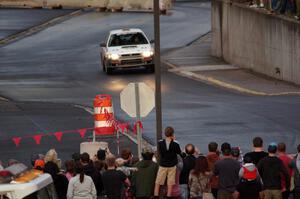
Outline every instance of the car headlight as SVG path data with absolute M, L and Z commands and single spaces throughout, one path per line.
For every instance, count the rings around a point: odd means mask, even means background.
M 142 54 L 143 57 L 151 57 L 153 54 L 153 52 L 151 51 L 144 51 Z
M 107 55 L 108 59 L 114 60 L 118 60 L 119 59 L 119 55 L 117 54 L 109 54 Z

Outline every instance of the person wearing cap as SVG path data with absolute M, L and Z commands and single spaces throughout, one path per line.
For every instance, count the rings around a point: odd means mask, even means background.
M 260 160 L 257 166 L 258 169 L 263 182 L 263 184 L 265 199 L 282 199 L 281 186 L 281 181 L 282 177 L 284 177 L 286 188 L 286 190 L 289 190 L 290 185 L 290 181 L 288 172 L 283 163 L 276 155 L 277 155 L 277 144 L 275 143 L 271 143 L 268 147 L 268 156 Z
M 260 137 L 255 137 L 253 140 L 253 151 L 251 152 L 246 153 L 244 157 L 244 159 L 248 155 L 256 166 L 258 162 L 263 158 L 269 155 L 268 154 L 268 153 L 264 151 L 263 144 L 263 139 Z
M 222 159 L 217 161 L 214 168 L 214 175 L 219 177 L 219 187 L 217 195 L 217 199 L 233 199 L 233 195 L 236 190 L 236 187 L 239 183 L 239 177 L 240 163 L 236 160 L 232 158 L 231 153 L 231 145 L 228 143 L 223 143 L 221 146 L 221 150 L 223 155 Z
M 136 199 L 147 199 L 153 196 L 155 194 L 153 193 L 155 184 L 156 176 L 158 169 L 158 164 L 152 161 L 153 156 L 154 152 L 151 147 L 144 147 L 142 151 L 142 157 L 143 159 L 134 165 L 137 169 L 138 170 L 134 172 L 132 176 L 132 182 L 135 192 Z
M 245 156 L 244 163 L 240 170 L 239 175 L 241 179 L 239 184 L 237 187 L 237 191 L 235 195 L 235 198 L 244 199 L 261 199 L 263 196 L 262 190 L 262 186 L 257 168 L 256 167 L 249 156 Z

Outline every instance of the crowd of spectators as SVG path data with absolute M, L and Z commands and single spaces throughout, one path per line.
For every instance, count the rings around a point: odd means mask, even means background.
M 152 198 L 183 199 L 285 199 L 291 198 L 300 199 L 300 145 L 298 146 L 296 155 L 286 155 L 286 145 L 282 143 L 270 143 L 265 152 L 262 138 L 256 136 L 253 140 L 253 151 L 246 153 L 243 157 L 238 147 L 233 147 L 228 143 L 222 143 L 220 149 L 216 142 L 209 142 L 207 155 L 199 153 L 193 144 L 187 144 L 183 151 L 175 139 L 173 127 L 166 127 L 165 132 L 165 138 L 158 143 L 157 152 L 150 147 L 142 148 L 142 159 L 135 158 L 129 149 L 122 149 L 120 157 L 116 157 L 107 150 L 100 149 L 94 157 L 90 157 L 88 153 L 74 153 L 71 160 L 67 160 L 63 167 L 54 149 L 50 150 L 45 156 L 39 155 L 32 157 L 33 167 L 51 175 L 59 199 L 148 199 Z
M 300 0 L 249 0 L 251 1 L 247 1 L 247 2 L 251 8 L 266 9 L 269 13 L 280 14 L 289 16 L 293 17 L 298 20 L 300 20 Z

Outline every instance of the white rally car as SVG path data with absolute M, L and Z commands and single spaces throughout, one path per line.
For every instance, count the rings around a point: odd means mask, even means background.
M 121 68 L 144 67 L 150 72 L 154 72 L 154 60 L 153 54 L 154 56 L 153 48 L 151 44 L 143 31 L 139 29 L 119 29 L 110 31 L 109 35 L 105 43 L 100 43 L 101 50 L 100 54 L 102 62 L 102 67 L 104 72 L 108 74 L 112 73 L 114 69 Z

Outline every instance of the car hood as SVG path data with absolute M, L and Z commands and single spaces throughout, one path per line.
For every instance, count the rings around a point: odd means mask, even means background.
M 108 51 L 109 53 L 122 54 L 140 53 L 141 53 L 145 51 L 148 51 L 152 49 L 151 45 L 147 44 L 145 45 L 130 45 L 122 46 L 112 47 L 108 47 Z

